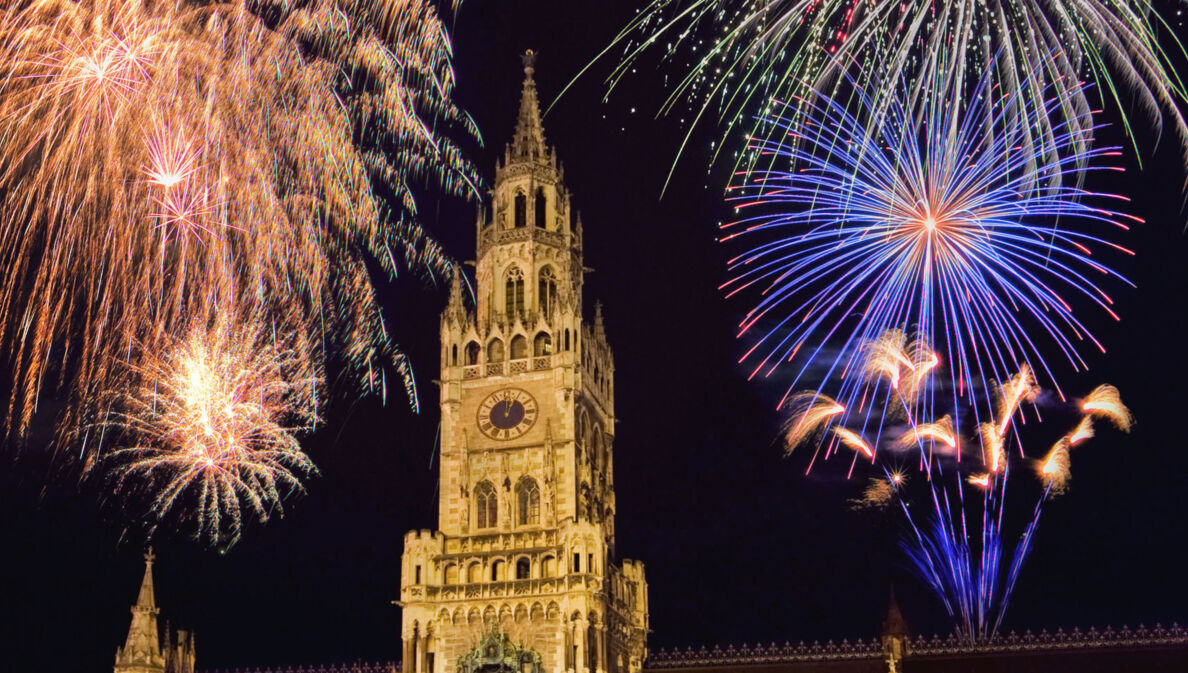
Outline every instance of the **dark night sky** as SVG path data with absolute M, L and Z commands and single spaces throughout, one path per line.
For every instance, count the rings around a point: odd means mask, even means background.
M 897 519 L 847 510 L 844 501 L 862 487 L 821 470 L 806 478 L 803 456 L 781 457 L 774 406 L 784 387 L 778 380 L 747 383 L 732 328 L 745 306 L 725 301 L 718 291 L 728 250 L 714 242 L 722 199 L 696 151 L 680 167 L 667 197 L 659 192 L 683 130 L 674 120 L 653 120 L 663 83 L 657 71 L 637 72 L 606 105 L 600 102 L 609 61 L 575 86 L 545 118 L 546 136 L 558 150 L 586 225 L 587 307 L 601 298 L 616 362 L 618 549 L 646 563 L 651 593 L 652 647 L 874 636 L 890 582 L 894 582 L 915 631 L 948 631 L 942 608 L 901 568 Z M 252 531 L 224 556 L 175 541 L 159 551 L 158 598 L 175 624 L 196 628 L 201 668 L 398 658 L 399 559 L 405 530 L 434 527 L 436 515 L 434 449 L 438 316 L 446 294 L 404 278 L 389 291 L 388 318 L 417 366 L 426 411 L 415 417 L 396 399 L 386 407 L 340 389 L 325 427 L 306 443 L 323 473 L 280 519 Z M 1070 391 L 1085 391 L 1103 379 L 1117 384 L 1139 420 L 1133 435 L 1106 432 L 1077 457 L 1072 491 L 1047 509 L 1033 556 L 1024 570 L 1007 624 L 1011 628 L 1167 623 L 1188 618 L 1188 548 L 1183 520 L 1188 457 L 1183 438 L 1188 240 L 1180 207 L 1182 170 L 1175 151 L 1164 151 L 1110 187 L 1134 197 L 1133 210 L 1149 221 L 1122 238 L 1138 255 L 1117 265 L 1139 288 L 1113 288 L 1120 325 L 1086 311 L 1109 353 L 1090 355 L 1091 373 L 1063 377 Z M 103 672 L 122 643 L 141 568 L 138 543 L 124 539 L 116 512 L 97 508 L 93 492 L 64 477 L 47 481 L 34 456 L 0 469 L 0 669 Z M 467 0 L 455 28 L 459 100 L 476 118 L 489 146 L 475 153 L 487 176 L 513 128 L 521 76 L 517 55 L 529 46 L 539 50 L 537 81 L 547 101 L 618 31 L 639 2 L 623 0 Z M 422 207 L 449 251 L 463 260 L 473 258 L 473 222 L 468 205 L 426 202 Z

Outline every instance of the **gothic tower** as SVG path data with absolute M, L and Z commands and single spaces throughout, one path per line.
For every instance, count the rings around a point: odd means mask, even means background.
M 516 130 L 496 168 L 494 187 L 477 218 L 476 302 L 468 307 L 457 273 L 441 321 L 441 431 L 439 530 L 407 533 L 400 576 L 404 673 L 456 673 L 460 662 L 474 660 L 480 640 L 493 653 L 512 642 L 540 657 L 524 661 L 523 668 L 544 667 L 544 673 L 636 673 L 646 657 L 647 589 L 642 562 L 616 559 L 614 536 L 615 505 L 613 471 L 614 406 L 613 361 L 602 323 L 601 306 L 596 307 L 592 325 L 582 318 L 582 225 L 574 210 L 555 152 L 545 142 L 534 78 L 534 53 L 524 54 L 524 79 Z

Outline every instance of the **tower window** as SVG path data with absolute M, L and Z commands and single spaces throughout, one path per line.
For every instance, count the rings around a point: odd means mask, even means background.
M 580 572 L 580 553 L 573 553 L 573 572 L 577 573 Z
M 458 366 L 458 348 L 456 344 L 452 346 L 452 355 L 451 366 Z
M 467 574 L 467 582 L 473 584 L 481 581 L 481 567 L 478 562 L 474 562 L 468 567 Z
M 530 562 L 528 558 L 521 558 L 516 562 L 515 575 L 517 580 L 528 579 L 530 578 Z
M 538 357 L 550 355 L 552 354 L 551 336 L 546 332 L 539 332 L 534 339 L 534 356 Z
M 505 290 L 505 313 L 510 321 L 518 314 L 524 313 L 524 281 L 522 273 L 518 266 L 511 266 L 506 273 Z
M 536 480 L 531 477 L 526 476 L 521 478 L 516 488 L 517 502 L 517 525 L 534 525 L 539 524 L 540 492 Z
M 514 228 L 520 228 L 526 227 L 526 196 L 522 193 L 517 193 L 514 199 Z
M 494 339 L 488 344 L 487 353 L 487 363 L 493 363 L 502 362 L 504 358 L 504 351 L 503 342 L 499 339 Z
M 563 350 L 567 352 L 571 349 L 570 340 L 570 331 L 568 328 L 564 330 L 564 339 Z
M 421 585 L 421 571 L 422 567 L 419 564 L 415 566 L 415 575 L 414 584 Z
M 445 570 L 444 583 L 448 585 L 453 585 L 458 583 L 459 579 L 458 566 L 454 564 L 448 564 Z
M 504 562 L 501 560 L 496 560 L 491 567 L 491 581 L 499 581 L 504 579 Z
M 543 188 L 537 188 L 534 205 L 535 227 L 543 229 L 547 227 L 547 202 Z
M 541 576 L 547 578 L 556 576 L 556 568 L 557 562 L 555 557 L 551 556 L 546 556 L 542 562 L 542 571 Z
M 512 339 L 510 347 L 511 359 L 516 360 L 522 359 L 528 357 L 528 343 L 526 338 L 522 335 L 517 335 Z
M 466 365 L 477 365 L 481 348 L 478 342 L 472 341 L 466 345 Z
M 557 284 L 555 275 L 552 267 L 547 266 L 540 270 L 538 286 L 538 303 L 540 312 L 547 317 L 552 313 L 557 302 Z
M 497 526 L 497 495 L 494 486 L 488 481 L 482 481 L 475 487 L 474 494 L 476 506 L 476 512 L 477 528 L 491 528 Z

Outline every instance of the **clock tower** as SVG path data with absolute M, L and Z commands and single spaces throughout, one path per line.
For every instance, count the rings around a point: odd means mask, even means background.
M 615 504 L 613 470 L 614 410 L 613 361 L 598 305 L 589 324 L 583 317 L 582 223 L 572 204 L 556 154 L 545 142 L 534 78 L 534 53 L 524 54 L 524 78 L 516 130 L 496 168 L 494 187 L 478 215 L 475 302 L 465 302 L 460 275 L 456 271 L 441 322 L 439 531 L 412 531 L 406 535 L 401 571 L 403 673 L 457 673 L 460 662 L 481 660 L 485 652 L 516 652 L 518 673 L 620 673 L 637 673 L 646 657 L 647 591 L 643 563 L 617 558 L 614 533 Z

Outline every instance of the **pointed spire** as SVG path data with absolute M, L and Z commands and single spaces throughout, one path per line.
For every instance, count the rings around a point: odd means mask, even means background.
M 508 149 L 508 162 L 545 159 L 546 154 L 545 143 L 536 85 L 533 77 L 535 66 L 536 53 L 530 49 L 522 55 L 525 77 L 523 83 L 518 121 L 511 145 Z
M 114 671 L 118 673 L 125 671 L 141 673 L 152 671 L 164 671 L 165 662 L 159 638 L 157 616 L 159 611 L 155 603 L 155 594 L 152 568 L 155 557 L 150 547 L 144 556 L 145 568 L 136 604 L 131 608 L 132 618 L 124 647 L 117 650 Z
M 143 576 L 136 606 L 134 609 L 137 609 L 156 614 L 157 610 L 155 603 L 155 592 L 152 571 L 152 566 L 155 559 L 155 554 L 150 546 L 144 555 L 145 565 L 145 572 Z
M 909 635 L 908 626 L 896 599 L 893 584 L 890 591 L 887 613 L 882 625 L 882 634 L 884 637 L 889 636 L 894 636 L 905 637 Z

